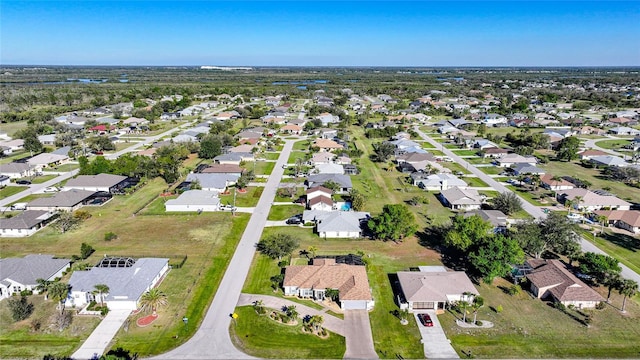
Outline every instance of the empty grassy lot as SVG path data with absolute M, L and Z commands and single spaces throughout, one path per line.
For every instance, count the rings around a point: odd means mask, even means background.
M 476 177 L 462 177 L 461 179 L 466 182 L 469 186 L 474 187 L 488 187 L 489 185 L 484 182 L 484 181 Z
M 275 221 L 280 221 L 285 220 L 297 214 L 301 214 L 305 209 L 303 206 L 297 205 L 275 205 L 271 207 L 268 217 L 268 220 Z
M 295 164 L 297 160 L 297 159 L 301 159 L 304 161 L 308 155 L 308 153 L 307 152 L 299 151 L 292 151 L 287 161 L 288 164 Z
M 272 172 L 275 166 L 275 162 L 257 161 L 253 162 L 249 162 L 242 166 L 244 168 L 248 170 L 253 170 L 255 175 L 270 175 Z
M 331 239 L 321 239 L 309 229 L 294 227 L 288 228 L 269 228 L 265 229 L 263 236 L 275 233 L 287 233 L 300 240 L 299 250 L 307 250 L 311 245 L 317 248 L 317 255 L 343 255 L 360 251 L 365 254 L 365 259 L 369 264 L 367 268 L 368 277 L 376 304 L 370 316 L 375 349 L 381 358 L 397 358 L 397 354 L 405 358 L 424 358 L 417 325 L 413 321 L 407 326 L 402 326 L 399 321 L 391 312 L 399 308 L 395 305 L 389 275 L 401 270 L 405 270 L 412 266 L 425 265 L 441 265 L 439 254 L 420 245 L 416 238 L 410 238 L 401 243 L 397 243 L 366 240 Z M 243 292 L 268 294 L 275 295 L 271 287 L 270 277 L 279 273 L 276 260 L 271 260 L 263 256 L 256 256 L 244 287 Z
M 551 174 L 564 176 L 565 175 L 570 176 L 589 181 L 592 184 L 589 189 L 600 189 L 609 188 L 610 192 L 627 201 L 636 202 L 640 202 L 640 189 L 629 186 L 621 182 L 609 180 L 600 173 L 600 170 L 593 168 L 586 168 L 576 163 L 566 162 L 551 161 L 548 163 L 541 166 Z
M 28 238 L 1 239 L 0 252 L 4 257 L 19 256 L 29 253 L 54 254 L 61 257 L 69 257 L 79 253 L 80 244 L 85 242 L 94 247 L 96 252 L 86 261 L 91 264 L 96 263 L 104 254 L 136 257 L 170 257 L 172 262 L 187 255 L 187 260 L 182 268 L 170 271 L 160 288 L 168 295 L 169 306 L 159 311 L 160 317 L 153 326 L 141 329 L 131 325 L 128 333 L 119 333 L 115 343 L 141 355 L 156 354 L 167 350 L 183 342 L 193 333 L 212 297 L 249 217 L 246 213 L 233 217 L 228 213 L 183 214 L 168 216 L 142 215 L 132 216 L 140 209 L 154 200 L 167 186 L 161 179 L 155 179 L 131 195 L 117 196 L 102 207 L 84 207 L 92 216 L 77 229 L 63 234 L 58 233 L 50 226 Z M 47 347 L 46 341 L 40 344 L 37 336 L 31 336 L 30 348 Z M 187 313 L 193 326 L 186 333 L 181 318 Z M 118 235 L 117 240 L 104 241 L 104 234 L 111 231 Z M 176 332 L 181 335 L 177 339 L 172 339 Z
M 5 186 L 4 188 L 0 189 L 0 199 L 3 199 L 11 196 L 25 190 L 27 188 L 23 186 Z
M 275 322 L 266 315 L 258 315 L 250 305 L 236 308 L 238 318 L 231 323 L 230 330 L 231 339 L 238 348 L 247 354 L 261 358 L 314 359 L 335 359 L 342 358 L 346 349 L 345 337 L 330 332 L 328 338 L 322 339 L 315 335 L 302 333 L 302 322 L 299 318 L 298 325 L 286 325 Z
M 635 358 L 640 351 L 640 344 L 637 340 L 640 336 L 640 308 L 635 301 L 627 301 L 628 314 L 622 314 L 616 309 L 621 306 L 622 298 L 615 292 L 612 297 L 612 306 L 608 306 L 603 310 L 593 310 L 593 322 L 588 328 L 562 312 L 531 296 L 525 292 L 515 296 L 508 295 L 497 286 L 508 288 L 511 284 L 499 278 L 494 285 L 481 284 L 476 287 L 485 300 L 485 306 L 479 310 L 478 320 L 494 322 L 495 327 L 488 329 L 461 329 L 455 323 L 455 318 L 450 312 L 438 317 L 448 337 L 459 354 L 472 352 L 473 357 L 482 358 Z M 492 310 L 502 305 L 503 310 L 500 314 Z M 597 289 L 606 297 L 606 289 Z
M 630 145 L 631 141 L 627 139 L 618 139 L 616 140 L 606 140 L 598 141 L 597 140 L 596 145 L 603 148 L 613 150 L 617 150 L 621 149 L 625 150 L 627 149 L 623 149 L 626 145 Z

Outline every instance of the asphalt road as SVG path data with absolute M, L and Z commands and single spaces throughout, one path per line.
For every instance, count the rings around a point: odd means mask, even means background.
M 437 149 L 442 151 L 446 155 L 462 166 L 466 168 L 471 172 L 490 186 L 501 193 L 508 192 L 512 192 L 502 184 L 496 181 L 485 173 L 468 162 L 425 134 L 416 127 L 413 129 L 425 140 L 431 144 Z M 540 220 L 546 218 L 546 214 L 540 209 L 519 196 L 518 197 L 522 203 L 524 210 L 536 219 Z M 585 252 L 592 252 L 600 254 L 606 254 L 606 253 L 584 238 L 580 237 L 581 248 Z M 620 264 L 622 270 L 621 274 L 624 278 L 631 279 L 639 283 L 640 283 L 640 275 L 623 264 Z
M 229 326 L 232 319 L 230 315 L 233 313 L 240 297 L 242 288 L 249 271 L 255 250 L 255 246 L 261 237 L 262 231 L 266 224 L 269 211 L 284 171 L 283 165 L 286 164 L 294 144 L 295 140 L 287 140 L 270 177 L 265 186 L 261 197 L 245 230 L 206 315 L 198 331 L 189 341 L 177 348 L 155 358 L 160 359 L 244 359 L 252 357 L 236 349 L 232 343 L 229 332 Z

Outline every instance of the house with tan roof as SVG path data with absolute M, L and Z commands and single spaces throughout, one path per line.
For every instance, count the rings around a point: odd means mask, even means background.
M 572 305 L 579 309 L 588 308 L 595 308 L 599 302 L 604 301 L 603 297 L 567 270 L 563 263 L 558 260 L 532 259 L 525 262 L 531 269 L 530 273 L 526 275 L 531 285 L 531 291 L 538 299 L 550 298 L 555 302 L 559 302 L 566 306 Z
M 476 189 L 465 189 L 455 186 L 442 190 L 439 196 L 444 205 L 454 210 L 466 210 L 464 211 L 480 209 L 483 201 Z
M 571 189 L 576 188 L 574 184 L 568 181 L 561 178 L 554 180 L 554 174 L 545 174 L 541 176 L 541 183 L 544 188 L 554 191 L 558 191 Z
M 576 210 L 587 211 L 593 211 L 605 208 L 616 210 L 630 210 L 631 204 L 613 195 L 601 195 L 586 189 L 580 188 L 570 189 L 564 190 L 558 193 L 558 200 L 564 204 L 568 200 L 573 201 L 573 206 Z
M 316 139 L 314 142 L 314 146 L 319 148 L 320 150 L 321 151 L 328 152 L 332 151 L 336 149 L 344 149 L 343 145 L 339 144 L 332 140 L 319 138 L 321 139 Z
M 280 129 L 280 130 L 285 133 L 298 135 L 302 133 L 303 128 L 300 126 L 293 124 L 288 124 L 284 126 Z
M 406 271 L 397 273 L 398 279 L 402 292 L 402 298 L 399 299 L 400 309 L 407 309 L 411 312 L 418 312 L 426 310 L 435 310 L 438 312 L 444 312 L 446 304 L 454 303 L 460 301 L 468 301 L 473 297 L 465 294 L 479 295 L 479 293 L 465 272 L 461 271 L 449 271 L 445 268 L 440 266 L 420 266 L 420 271 Z
M 333 289 L 338 290 L 338 302 L 342 310 L 358 309 L 367 310 L 373 310 L 374 302 L 368 280 L 365 266 L 357 265 L 351 265 L 336 263 L 335 259 L 321 259 L 315 258 L 312 265 L 294 265 L 286 267 L 283 284 L 285 296 L 295 296 L 317 300 L 324 300 L 326 289 Z
M 611 155 L 607 153 L 600 150 L 593 149 L 589 149 L 578 153 L 579 157 L 580 155 L 580 160 L 589 160 L 593 157 L 598 156 L 604 156 Z
M 602 210 L 593 212 L 597 215 L 601 215 L 607 217 L 607 225 L 615 225 L 616 227 L 624 229 L 635 234 L 640 233 L 640 211 L 630 210 Z
M 333 163 L 333 161 L 336 156 L 335 154 L 327 152 L 320 152 L 313 155 L 309 162 L 310 165 L 326 164 Z

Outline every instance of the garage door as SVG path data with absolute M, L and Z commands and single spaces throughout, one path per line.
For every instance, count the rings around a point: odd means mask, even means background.
M 414 302 L 413 305 L 413 309 L 434 309 L 435 302 Z

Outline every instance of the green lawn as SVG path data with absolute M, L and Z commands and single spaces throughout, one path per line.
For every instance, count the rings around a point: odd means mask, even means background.
M 629 145 L 631 141 L 627 139 L 618 139 L 616 140 L 606 140 L 598 141 L 597 140 L 596 145 L 603 148 L 613 150 L 617 150 L 622 148 L 627 145 Z
M 296 151 L 306 151 L 308 150 L 310 145 L 310 141 L 308 140 L 304 140 L 302 141 L 296 141 L 298 142 L 294 143 L 293 150 Z
M 471 352 L 476 358 L 636 358 L 640 352 L 640 344 L 637 340 L 640 336 L 640 308 L 635 301 L 627 301 L 628 314 L 623 315 L 616 309 L 621 305 L 622 299 L 615 291 L 612 298 L 612 306 L 608 306 L 603 310 L 590 311 L 593 315 L 593 321 L 589 329 L 569 316 L 524 292 L 515 296 L 508 295 L 496 286 L 481 284 L 477 288 L 485 300 L 485 306 L 478 312 L 478 320 L 494 322 L 494 327 L 489 329 L 461 329 L 456 325 L 454 316 L 449 312 L 439 316 L 439 320 L 456 350 L 461 354 Z M 512 284 L 500 279 L 496 283 L 502 287 L 508 288 Z M 499 314 L 492 310 L 499 306 L 503 306 L 503 311 Z M 599 289 L 606 296 L 606 291 Z
M 478 169 L 479 169 L 485 173 L 491 175 L 497 175 L 505 171 L 505 169 L 500 167 L 494 166 L 487 166 L 485 167 L 478 167 Z
M 276 162 L 256 161 L 255 162 L 251 162 L 244 165 L 243 167 L 248 170 L 253 170 L 255 175 L 270 175 L 274 169 Z
M 269 214 L 268 220 L 274 221 L 278 221 L 285 220 L 295 215 L 300 214 L 304 211 L 304 207 L 299 205 L 275 205 L 271 207 Z
M 547 193 L 541 189 L 538 189 L 538 191 L 530 191 L 526 189 L 528 188 L 518 186 L 510 185 L 505 186 L 513 191 L 524 199 L 537 206 L 547 206 L 552 204 L 551 201 L 556 202 L 551 198 L 545 196 Z
M 1 189 L 0 190 L 0 199 L 3 199 L 11 196 L 27 189 L 27 187 L 23 186 L 7 186 Z
M 289 158 L 287 161 L 288 164 L 295 164 L 297 159 L 300 159 L 305 160 L 308 154 L 307 152 L 296 151 L 292 151 L 290 154 Z
M 444 152 L 443 152 L 439 150 L 433 150 L 429 149 L 428 152 L 435 156 L 445 156 Z
M 30 152 L 26 151 L 18 151 L 13 153 L 9 156 L 0 158 L 0 164 L 6 164 L 31 156 Z M 5 125 L 4 123 L 3 126 Z
M 236 191 L 236 199 L 235 203 L 237 207 L 255 207 L 257 204 L 264 189 L 264 187 L 247 187 L 247 193 L 241 193 Z M 233 204 L 234 198 L 234 192 L 232 188 L 227 195 L 220 195 L 220 203 L 224 205 L 229 204 Z
M 74 170 L 79 168 L 79 164 L 73 163 L 66 163 L 54 168 L 55 171 L 66 172 Z
M 48 181 L 58 176 L 56 175 L 42 175 L 44 176 L 39 176 L 34 178 L 32 181 L 33 184 L 40 184 Z
M 261 156 L 265 159 L 268 160 L 278 160 L 278 159 L 280 155 L 279 153 L 269 152 L 265 153 L 264 152 Z
M 609 255 L 614 257 L 637 273 L 640 273 L 640 240 L 629 235 L 616 233 L 610 230 L 605 228 L 605 233 L 600 237 L 600 227 L 598 226 L 595 228 L 598 232 L 598 236 L 594 238 L 592 232 L 586 231 L 582 231 L 582 236 L 587 239 Z
M 250 355 L 262 358 L 276 358 L 281 359 L 285 358 L 318 359 L 341 359 L 346 351 L 345 338 L 339 335 L 330 332 L 328 339 L 322 339 L 315 335 L 302 333 L 302 322 L 299 318 L 299 324 L 294 326 L 279 324 L 265 315 L 259 316 L 251 306 L 236 307 L 238 318 L 231 323 L 230 330 L 231 339 L 237 348 Z
M 461 177 L 463 178 L 460 178 L 472 187 L 488 187 L 489 185 L 487 184 L 482 180 L 476 177 Z
M 563 176 L 565 175 L 574 177 L 588 181 L 591 183 L 590 189 L 604 189 L 608 188 L 610 192 L 625 200 L 632 202 L 640 202 L 640 189 L 632 187 L 618 181 L 612 181 L 602 176 L 600 170 L 592 168 L 586 168 L 576 163 L 552 161 L 541 166 L 550 174 Z
M 455 162 L 441 162 L 441 163 L 444 167 L 448 168 L 454 172 L 454 173 L 461 172 L 465 174 L 470 174 L 471 172 L 461 165 Z
M 463 159 L 466 161 L 470 163 L 471 164 L 491 164 L 492 160 L 489 158 L 478 157 L 476 158 L 469 158 Z
M 477 156 L 477 150 L 467 149 L 457 149 L 455 150 L 452 151 L 457 155 L 462 156 Z

